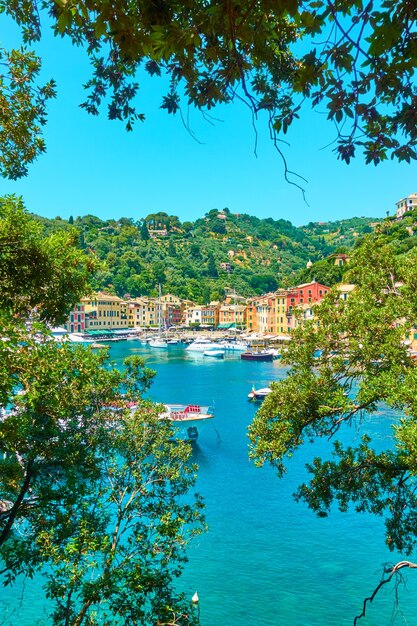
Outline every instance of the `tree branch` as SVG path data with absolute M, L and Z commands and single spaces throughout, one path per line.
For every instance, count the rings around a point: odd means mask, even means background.
M 382 579 L 371 595 L 364 600 L 361 614 L 354 618 L 354 626 L 356 626 L 359 620 L 366 615 L 367 605 L 373 602 L 374 599 L 381 588 L 386 584 L 390 582 L 395 575 L 397 575 L 400 570 L 404 568 L 417 569 L 417 564 L 409 561 L 401 561 L 396 564 L 390 568 L 384 570 L 384 574 L 388 575 Z
M 0 547 L 7 540 L 11 529 L 15 521 L 24 498 L 29 489 L 30 484 L 33 474 L 34 462 L 33 460 L 29 460 L 23 483 L 20 490 L 19 494 L 8 514 L 8 518 L 4 527 L 0 535 Z

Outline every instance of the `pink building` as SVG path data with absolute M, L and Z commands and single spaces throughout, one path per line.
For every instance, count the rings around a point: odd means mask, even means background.
M 295 328 L 296 324 L 294 313 L 297 307 L 302 308 L 307 304 L 321 301 L 324 296 L 329 292 L 330 288 L 320 283 L 314 281 L 312 282 L 303 284 L 288 290 L 286 297 L 286 306 L 288 330 Z
M 74 307 L 70 314 L 68 319 L 64 326 L 68 332 L 73 333 L 77 333 L 85 331 L 85 309 L 84 304 L 77 303 Z

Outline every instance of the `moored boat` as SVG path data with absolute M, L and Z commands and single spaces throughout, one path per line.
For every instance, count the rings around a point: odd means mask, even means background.
M 203 353 L 204 356 L 216 358 L 224 358 L 224 350 L 217 349 L 211 348 L 212 349 L 205 350 Z
M 244 360 L 270 362 L 268 361 L 273 361 L 274 356 L 272 352 L 268 351 L 259 351 L 255 352 L 251 351 L 247 351 L 249 352 L 241 353 L 241 359 Z
M 227 341 L 222 344 L 222 347 L 226 350 L 228 350 L 238 352 L 244 352 L 248 350 L 248 344 L 240 341 Z
M 221 349 L 222 345 L 205 338 L 198 338 L 192 342 L 189 346 L 187 346 L 186 350 L 189 351 L 203 352 L 210 349 Z
M 148 343 L 149 346 L 155 348 L 167 348 L 168 346 L 167 342 L 162 338 L 160 337 L 156 337 L 156 338 L 149 340 Z
M 174 425 L 179 438 L 183 438 L 193 442 L 197 441 L 201 427 L 210 420 L 214 418 L 213 413 L 208 405 L 204 406 L 191 404 L 187 405 L 179 404 L 164 404 L 166 411 L 160 414 L 160 419 L 167 419 Z
M 261 389 L 256 389 L 253 387 L 251 391 L 248 395 L 248 400 L 253 401 L 263 401 L 272 390 L 270 387 L 260 388 Z
M 148 345 L 153 348 L 160 348 L 164 349 L 168 347 L 168 344 L 164 334 L 162 336 L 162 316 L 161 318 L 162 313 L 161 306 L 162 306 L 161 301 L 161 285 L 159 285 L 159 299 L 156 305 L 157 309 L 158 327 L 158 335 L 148 340 Z

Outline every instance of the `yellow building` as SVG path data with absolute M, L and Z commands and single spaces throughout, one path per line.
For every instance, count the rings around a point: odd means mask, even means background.
M 286 313 L 286 291 L 278 291 L 280 292 L 269 293 L 250 301 L 247 308 L 247 324 L 248 330 L 268 334 L 276 334 L 285 335 L 288 333 Z
M 345 283 L 347 284 L 340 284 L 336 287 L 340 293 L 340 298 L 346 301 L 355 288 L 355 284 L 349 284 Z
M 126 303 L 117 296 L 101 293 L 96 293 L 89 297 L 83 298 L 81 302 L 84 306 L 86 323 L 86 329 L 97 329 L 95 330 L 107 329 L 128 328 L 126 312 Z
M 183 302 L 182 299 L 172 294 L 165 294 L 160 297 L 160 301 L 163 303 L 181 306 Z
M 271 325 L 273 329 L 271 332 L 278 334 L 288 334 L 287 320 L 286 315 L 286 302 L 287 292 L 283 290 L 275 292 L 272 297 L 272 323 Z
M 164 323 L 163 303 L 156 299 L 144 297 L 140 297 L 130 301 L 131 311 L 131 320 L 134 327 L 152 327 L 156 328 L 159 324 L 163 327 Z

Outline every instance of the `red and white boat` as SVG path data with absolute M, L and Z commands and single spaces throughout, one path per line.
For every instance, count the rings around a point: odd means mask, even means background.
M 208 405 L 204 406 L 200 405 L 190 404 L 186 405 L 182 404 L 164 404 L 166 411 L 162 412 L 160 416 L 161 419 L 166 419 L 172 422 L 175 426 L 180 438 L 184 438 L 193 441 L 197 441 L 201 427 L 209 421 L 214 418 L 214 414 Z

